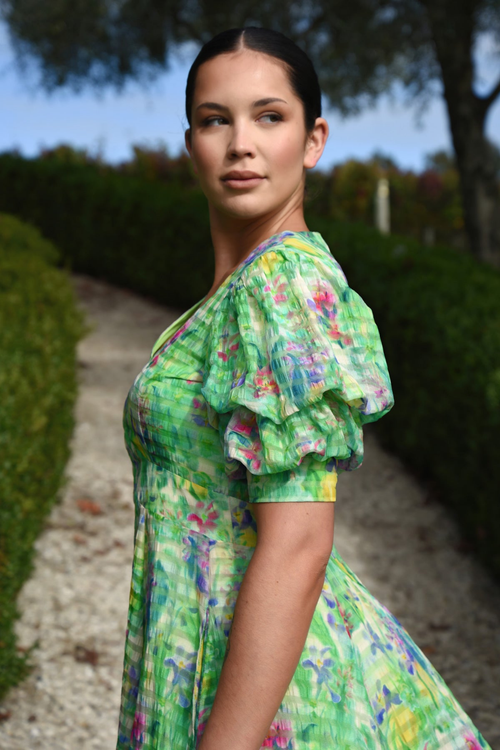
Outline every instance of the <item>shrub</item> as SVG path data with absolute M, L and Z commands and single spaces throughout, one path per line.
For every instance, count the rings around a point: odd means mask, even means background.
M 338 224 L 312 217 L 308 224 L 321 233 L 342 266 L 351 284 L 372 308 L 380 330 L 395 393 L 395 407 L 376 427 L 384 442 L 423 476 L 431 478 L 442 500 L 454 509 L 465 535 L 496 574 L 500 576 L 500 516 L 497 509 L 500 474 L 498 455 L 498 437 L 500 430 L 500 273 L 465 254 L 445 247 L 425 247 L 408 238 L 384 237 L 376 231 L 359 225 Z
M 65 162 L 58 159 L 27 159 L 11 154 L 2 154 L 0 158 L 0 208 L 34 224 L 60 248 L 66 265 L 76 271 L 83 272 L 152 297 L 165 304 L 188 308 L 207 294 L 213 279 L 213 256 L 206 201 L 199 189 L 183 188 L 178 184 L 164 184 L 118 173 L 98 164 Z
M 73 406 L 76 394 L 75 359 L 76 344 L 84 331 L 81 314 L 75 306 L 72 287 L 64 272 L 52 267 L 59 254 L 34 228 L 26 226 L 14 218 L 0 214 L 0 391 L 0 484 L 1 488 L 0 517 L 0 696 L 27 673 L 29 653 L 21 656 L 16 650 L 14 623 L 17 616 L 16 596 L 33 568 L 33 545 L 61 485 L 73 427 Z
M 380 154 L 374 154 L 371 159 L 364 161 L 349 159 L 335 166 L 327 173 L 317 171 L 307 174 L 310 187 L 311 209 L 316 215 L 336 221 L 359 222 L 371 227 L 375 226 L 375 197 L 378 180 L 382 177 L 388 178 L 389 190 L 391 229 L 394 233 L 420 240 L 434 237 L 437 241 L 462 247 L 465 241 L 458 172 L 451 162 L 446 163 L 441 153 L 434 164 L 429 158 L 429 166 L 424 172 L 417 174 L 410 170 L 401 170 L 391 159 Z M 435 239 L 427 239 L 431 245 Z
M 404 458 L 410 466 L 433 479 L 444 500 L 455 508 L 466 535 L 473 539 L 481 556 L 500 574 L 500 519 L 493 505 L 500 479 L 500 466 L 495 451 L 500 418 L 500 277 L 497 271 L 456 250 L 438 246 L 424 247 L 414 239 L 383 235 L 365 226 L 335 222 L 328 216 L 331 191 L 336 189 L 334 180 L 317 174 L 311 182 L 309 213 L 328 212 L 311 220 L 308 225 L 321 232 L 346 271 L 349 279 L 374 310 L 382 335 L 395 390 L 396 408 L 376 427 L 388 446 Z M 120 174 L 103 165 L 66 163 L 60 159 L 29 160 L 7 153 L 0 157 L 0 205 L 35 223 L 60 247 L 67 265 L 152 297 L 167 304 L 187 308 L 204 297 L 213 277 L 213 265 L 206 200 L 198 189 Z M 454 182 L 447 187 L 446 169 L 421 176 L 400 174 L 392 194 L 411 213 L 449 208 L 455 223 Z M 368 216 L 368 192 L 351 191 L 353 175 L 359 172 L 357 165 L 349 162 L 344 169 L 343 196 L 342 210 Z M 396 181 L 396 166 L 378 160 L 371 171 L 363 170 L 367 186 L 379 167 L 390 171 Z M 415 190 L 421 194 L 421 205 L 415 209 Z

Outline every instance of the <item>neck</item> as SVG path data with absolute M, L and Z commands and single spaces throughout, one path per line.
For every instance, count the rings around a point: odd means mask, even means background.
M 206 297 L 211 296 L 228 275 L 259 245 L 268 238 L 284 231 L 308 231 L 303 212 L 302 202 L 299 206 L 278 211 L 271 216 L 259 217 L 251 220 L 239 219 L 222 215 L 210 206 L 210 226 L 215 258 L 215 267 L 214 282 L 210 291 Z

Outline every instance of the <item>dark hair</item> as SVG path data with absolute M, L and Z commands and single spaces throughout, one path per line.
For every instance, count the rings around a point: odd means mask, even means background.
M 198 69 L 205 62 L 219 55 L 235 51 L 242 47 L 266 54 L 285 62 L 293 91 L 303 103 L 307 133 L 312 130 L 317 117 L 321 116 L 321 92 L 316 72 L 310 58 L 300 47 L 282 33 L 266 28 L 249 26 L 249 27 L 229 29 L 218 34 L 202 46 L 189 71 L 186 87 L 186 114 L 188 122 L 191 126 L 191 111 Z

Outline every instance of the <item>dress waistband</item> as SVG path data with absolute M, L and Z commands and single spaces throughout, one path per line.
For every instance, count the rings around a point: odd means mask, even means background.
M 257 539 L 257 528 L 251 505 L 248 501 L 222 493 L 195 483 L 190 480 L 152 462 L 142 462 L 135 465 L 135 486 L 134 493 L 136 502 L 147 510 L 153 516 L 183 533 L 195 532 L 215 541 L 225 542 L 248 547 L 255 547 Z

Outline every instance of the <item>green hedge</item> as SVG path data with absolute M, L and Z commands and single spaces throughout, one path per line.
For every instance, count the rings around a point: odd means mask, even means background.
M 375 427 L 387 444 L 421 475 L 429 477 L 445 502 L 455 508 L 465 534 L 474 542 L 480 554 L 500 575 L 500 517 L 494 505 L 500 484 L 500 467 L 496 447 L 500 415 L 500 274 L 459 251 L 440 247 L 427 248 L 408 238 L 384 237 L 368 227 L 335 223 L 330 219 L 314 218 L 311 204 L 308 226 L 322 233 L 354 286 L 373 309 L 383 337 L 396 397 L 396 408 Z M 57 160 L 27 159 L 11 154 L 0 155 L 0 207 L 34 223 L 62 249 L 66 265 L 126 287 L 170 305 L 187 308 L 203 297 L 213 280 L 213 260 L 206 202 L 199 190 L 176 185 L 161 184 L 119 174 L 100 165 L 65 164 Z
M 189 307 L 205 295 L 213 282 L 213 254 L 206 201 L 200 190 L 175 185 L 161 184 L 115 173 L 108 168 L 89 164 L 66 164 L 57 160 L 28 159 L 12 154 L 0 154 L 0 209 L 32 223 L 62 251 L 64 262 L 75 271 L 83 272 L 146 295 L 172 306 Z
M 460 252 L 443 247 L 428 248 L 406 238 L 384 237 L 377 232 L 359 225 L 335 224 L 312 216 L 308 224 L 322 233 L 333 254 L 341 264 L 352 287 L 358 290 L 372 309 L 380 329 L 395 393 L 395 407 L 376 427 L 384 442 L 421 476 L 429 478 L 441 499 L 455 510 L 465 536 L 495 573 L 500 576 L 500 515 L 498 508 L 500 481 L 499 439 L 500 433 L 500 272 Z
M 63 481 L 63 473 L 69 454 L 69 442 L 73 428 L 73 407 L 76 395 L 75 358 L 76 343 L 85 331 L 81 314 L 76 308 L 72 287 L 65 273 L 52 266 L 59 259 L 56 249 L 39 235 L 38 231 L 9 216 L 0 214 L 0 390 L 2 395 L 0 402 L 0 698 L 11 685 L 18 683 L 29 669 L 29 654 L 20 654 L 16 649 L 14 623 L 17 616 L 16 596 L 33 568 L 33 545 Z

